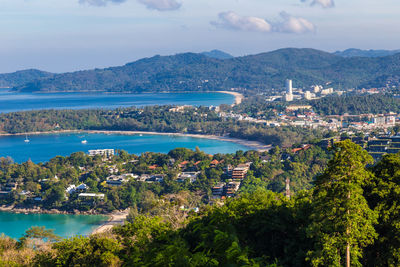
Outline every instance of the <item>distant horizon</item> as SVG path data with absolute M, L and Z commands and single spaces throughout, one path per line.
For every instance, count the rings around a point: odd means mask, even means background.
M 73 0 L 65 1 L 43 0 L 38 1 L 18 0 L 2 0 L 0 26 L 1 31 L 0 44 L 0 73 L 9 73 L 17 70 L 34 68 L 57 73 L 121 65 L 127 62 L 155 55 L 169 55 L 187 51 L 198 53 L 216 48 L 237 56 L 251 55 L 286 47 L 308 47 L 329 52 L 333 52 L 351 47 L 362 49 L 397 49 L 400 42 L 400 28 L 395 26 L 400 23 L 398 12 L 400 5 L 399 0 L 273 0 L 269 1 L 253 0 L 204 0 L 200 1 L 188 0 Z
M 137 61 L 142 59 L 155 57 L 156 56 L 171 56 L 188 53 L 192 53 L 199 54 L 213 51 L 215 50 L 226 53 L 234 57 L 242 57 L 261 54 L 272 52 L 283 49 L 312 49 L 329 53 L 341 52 L 353 49 L 364 51 L 395 51 L 400 49 L 385 49 L 381 48 L 375 49 L 364 49 L 352 47 L 344 49 L 338 50 L 329 51 L 321 49 L 309 47 L 283 47 L 279 48 L 266 51 L 261 51 L 254 53 L 236 55 L 226 50 L 218 48 L 207 50 L 203 50 L 198 52 L 192 51 L 187 51 L 179 52 L 168 54 L 158 54 L 156 53 L 152 55 L 141 57 L 136 58 L 131 60 L 127 59 L 126 61 L 116 65 L 94 66 L 90 68 L 77 68 L 65 71 L 53 71 L 48 69 L 44 69 L 36 67 L 24 68 L 16 69 L 12 71 L 0 72 L 0 74 L 8 74 L 22 71 L 33 70 L 38 70 L 55 74 L 67 73 L 72 72 L 91 70 L 98 69 L 117 67 Z

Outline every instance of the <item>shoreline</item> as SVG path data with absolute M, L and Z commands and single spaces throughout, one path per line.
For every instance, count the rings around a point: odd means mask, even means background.
M 0 133 L 0 137 L 3 136 L 11 136 L 34 135 L 59 134 L 66 133 L 74 133 L 103 134 L 109 134 L 132 135 L 144 134 L 147 135 L 154 135 L 173 136 L 186 137 L 199 138 L 224 141 L 239 144 L 260 152 L 267 151 L 273 146 L 269 145 L 266 145 L 260 142 L 241 139 L 223 136 L 196 134 L 174 133 L 169 133 L 146 131 L 123 131 L 115 130 L 117 131 L 107 130 L 61 130 L 59 131 L 31 132 L 10 134 L 11 133 Z
M 107 232 L 115 226 L 118 225 L 123 225 L 129 213 L 129 207 L 128 209 L 120 211 L 115 211 L 105 216 L 109 216 L 109 220 L 108 220 L 103 223 L 98 227 L 91 232 L 90 235 L 100 234 L 106 232 Z
M 243 100 L 244 99 L 244 95 L 238 92 L 228 91 L 217 91 L 215 92 L 221 93 L 233 95 L 235 98 L 235 102 L 231 105 L 233 106 L 241 104 L 241 103 Z
M 18 214 L 54 214 L 75 215 L 95 215 L 110 216 L 109 212 L 105 214 L 103 213 L 99 213 L 92 210 L 90 211 L 80 211 L 76 210 L 72 211 L 64 211 L 56 209 L 43 209 L 39 207 L 16 207 L 13 205 L 9 206 L 4 205 L 0 206 L 0 212 L 8 212 Z
M 15 206 L 8 206 L 2 205 L 4 206 L 0 206 L 0 212 L 6 212 L 16 214 L 53 214 L 76 215 L 84 215 L 88 216 L 93 215 L 99 215 L 108 217 L 108 220 L 103 221 L 100 225 L 89 232 L 88 235 L 100 234 L 109 231 L 113 227 L 117 225 L 123 225 L 129 213 L 129 208 L 125 210 L 117 210 L 110 213 L 105 214 L 93 212 L 84 212 L 76 211 L 72 212 L 62 211 L 55 209 L 48 210 L 39 208 L 15 208 Z

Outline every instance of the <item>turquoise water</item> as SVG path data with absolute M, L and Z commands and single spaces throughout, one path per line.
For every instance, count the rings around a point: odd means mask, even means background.
M 74 235 L 88 235 L 95 229 L 108 219 L 108 217 L 100 215 L 75 215 L 53 214 L 18 214 L 6 212 L 0 212 L 0 233 L 2 233 L 13 238 L 19 238 L 24 234 L 26 230 L 33 226 L 44 226 L 48 229 L 53 229 L 56 234 L 62 237 L 70 237 Z
M 210 154 L 223 153 L 232 153 L 238 150 L 249 150 L 248 147 L 230 142 L 200 138 L 174 136 L 170 135 L 131 135 L 109 134 L 94 134 L 80 133 L 66 134 L 53 134 L 35 135 L 29 136 L 30 142 L 24 143 L 25 136 L 0 136 L 0 157 L 10 156 L 17 162 L 24 162 L 30 159 L 36 163 L 41 162 L 45 162 L 58 155 L 63 156 L 67 156 L 74 152 L 82 151 L 87 152 L 91 149 L 104 149 L 109 148 L 126 150 L 128 153 L 138 154 L 149 151 L 166 153 L 175 148 L 180 147 L 184 147 L 194 149 L 198 146 L 203 151 Z M 86 144 L 81 143 L 82 140 L 87 140 Z
M 211 106 L 217 106 L 221 104 L 232 104 L 234 101 L 234 96 L 222 93 L 170 93 L 148 94 L 117 94 L 95 93 L 22 93 L 11 92 L 4 89 L 0 89 L 0 113 L 31 110 L 46 109 L 76 109 L 99 108 L 113 108 L 133 106 L 163 105 L 172 104 L 178 105 Z

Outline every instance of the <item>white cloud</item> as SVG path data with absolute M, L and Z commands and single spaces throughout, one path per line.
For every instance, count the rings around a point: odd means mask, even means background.
M 144 5 L 149 9 L 161 11 L 167 11 L 176 10 L 180 8 L 182 4 L 178 2 L 176 1 L 178 0 L 136 0 L 140 3 Z M 83 4 L 87 4 L 95 6 L 105 6 L 110 3 L 118 4 L 121 3 L 128 1 L 126 0 L 79 0 L 79 3 Z
M 298 17 L 293 16 L 285 12 L 281 12 L 280 15 L 282 19 L 282 21 L 275 24 L 274 25 L 274 31 L 278 32 L 293 33 L 297 33 L 297 34 L 310 32 L 314 32 L 315 30 L 315 25 L 304 18 Z
M 334 0 L 313 0 L 310 5 L 312 6 L 319 5 L 324 8 L 333 8 L 335 5 Z M 308 0 L 300 0 L 303 2 L 308 2 Z
M 217 27 L 225 28 L 233 30 L 247 31 L 262 32 L 270 32 L 272 29 L 272 25 L 262 18 L 254 17 L 241 16 L 233 12 L 223 12 L 219 14 L 219 20 L 211 22 L 211 24 Z
M 87 4 L 95 6 L 105 6 L 109 3 L 115 3 L 117 4 L 125 2 L 127 0 L 79 0 L 79 3 L 83 4 Z
M 314 32 L 315 28 L 314 24 L 303 18 L 293 16 L 285 12 L 280 12 L 280 20 L 276 22 L 270 22 L 265 19 L 259 18 L 258 17 L 242 16 L 239 15 L 234 12 L 224 12 L 219 14 L 219 21 L 212 21 L 211 24 L 215 26 L 220 28 L 224 28 L 232 30 L 244 31 L 261 32 L 268 33 L 272 32 L 291 33 L 301 34 L 302 33 Z
M 148 9 L 152 9 L 160 11 L 167 11 L 176 10 L 180 8 L 182 4 L 178 2 L 175 0 L 137 0 L 141 3 L 145 5 Z

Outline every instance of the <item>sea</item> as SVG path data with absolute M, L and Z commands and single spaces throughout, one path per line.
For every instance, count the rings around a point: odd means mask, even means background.
M 89 234 L 103 223 L 108 220 L 108 216 L 98 215 L 75 215 L 53 214 L 29 214 L 4 212 L 0 212 L 0 233 L 16 239 L 22 237 L 26 230 L 33 226 L 44 226 L 48 229 L 52 229 L 58 236 L 65 238 L 77 235 L 81 235 L 85 236 Z
M 155 135 L 139 134 L 131 135 L 95 133 L 97 134 L 79 133 L 61 133 L 57 134 L 46 134 L 27 136 L 22 135 L 14 136 L 0 136 L 0 157 L 10 157 L 16 162 L 21 163 L 30 160 L 35 163 L 46 162 L 56 156 L 67 156 L 74 152 L 82 151 L 86 153 L 90 150 L 95 149 L 121 149 L 133 154 L 140 154 L 148 151 L 166 153 L 175 148 L 179 147 L 183 147 L 191 149 L 198 147 L 203 151 L 210 154 L 223 153 L 233 153 L 239 150 L 248 151 L 249 147 L 231 142 L 211 139 L 169 135 Z M 25 142 L 25 138 L 29 138 L 29 142 Z
M 0 113 L 46 109 L 89 109 L 98 108 L 113 109 L 123 107 L 129 107 L 133 106 L 140 107 L 154 105 L 182 105 L 205 106 L 217 106 L 221 104 L 230 104 L 234 103 L 234 96 L 228 94 L 215 92 L 207 93 L 184 93 L 130 94 L 102 93 L 18 93 L 5 89 L 0 89 Z
M 151 135 L 141 134 L 133 135 L 109 134 L 64 133 L 58 134 L 46 134 L 25 136 L 0 136 L 0 157 L 9 156 L 19 163 L 31 160 L 36 163 L 45 162 L 58 155 L 67 156 L 74 152 L 82 151 L 86 153 L 91 149 L 102 149 L 109 148 L 125 150 L 130 153 L 139 154 L 148 151 L 165 153 L 177 147 L 183 147 L 194 149 L 198 146 L 202 150 L 209 154 L 222 153 L 232 153 L 238 150 L 248 150 L 248 147 L 230 142 L 218 140 L 168 135 Z M 133 106 L 139 107 L 153 105 L 163 105 L 167 104 L 205 106 L 225 104 L 231 104 L 235 101 L 232 95 L 220 93 L 196 93 L 142 94 L 102 94 L 80 93 L 49 93 L 39 94 L 25 93 L 21 94 L 0 89 L 0 113 L 44 109 L 76 109 L 99 108 L 115 108 Z M 55 233 L 63 237 L 70 237 L 74 235 L 87 235 L 108 218 L 103 216 L 81 215 L 35 214 L 18 214 L 6 212 L 0 212 L 0 232 L 14 238 L 20 238 L 26 230 L 32 226 L 44 226 L 48 229 L 54 229 Z M 30 142 L 25 142 L 26 137 Z

